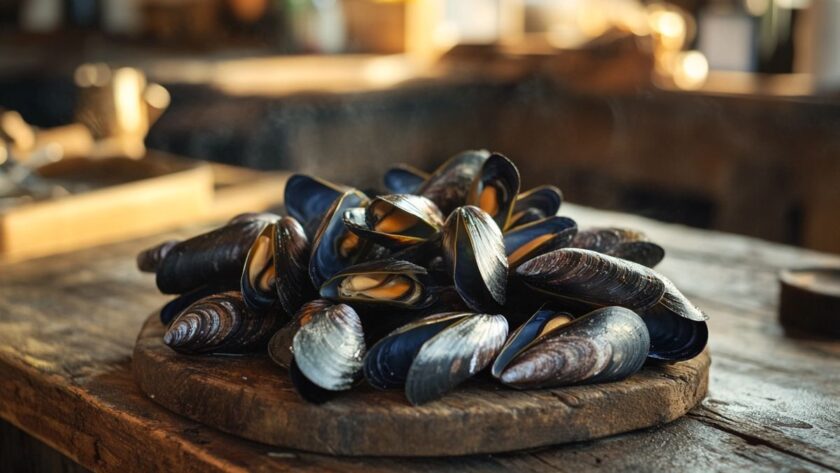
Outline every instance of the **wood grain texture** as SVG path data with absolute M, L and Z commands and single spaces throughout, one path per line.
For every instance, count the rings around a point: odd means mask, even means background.
M 199 228 L 18 264 L 0 265 L 0 417 L 91 470 L 120 473 L 153 471 L 240 472 L 249 471 L 406 472 L 593 471 L 628 472 L 651 471 L 840 471 L 840 369 L 840 343 L 787 337 L 777 322 L 778 269 L 840 263 L 839 258 L 746 238 L 703 231 L 564 204 L 562 213 L 576 219 L 581 227 L 610 224 L 642 228 L 669 252 L 660 269 L 710 315 L 710 347 L 713 358 L 708 397 L 686 416 L 663 426 L 603 439 L 516 453 L 439 458 L 346 458 L 275 447 L 236 438 L 164 410 L 137 389 L 131 373 L 131 352 L 145 316 L 167 300 L 155 292 L 153 277 L 139 274 L 134 267 L 135 252 L 158 241 L 198 233 Z
M 164 329 L 156 312 L 147 319 L 139 335 L 133 356 L 134 375 L 142 391 L 168 409 L 209 426 L 253 440 L 277 446 L 331 454 L 358 456 L 445 456 L 504 452 L 597 438 L 667 423 L 680 417 L 694 407 L 706 394 L 710 360 L 707 352 L 689 361 L 667 365 L 654 363 L 632 377 L 620 382 L 546 390 L 518 391 L 501 386 L 489 379 L 473 379 L 438 401 L 421 406 L 410 406 L 401 390 L 379 391 L 363 384 L 321 405 L 309 404 L 296 394 L 286 371 L 276 366 L 265 356 L 189 356 L 177 354 L 162 342 Z

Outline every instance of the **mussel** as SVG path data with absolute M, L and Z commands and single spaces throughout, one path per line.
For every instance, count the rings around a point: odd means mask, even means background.
M 344 303 L 366 305 L 381 305 L 406 308 L 424 308 L 433 302 L 433 294 L 427 288 L 428 284 L 427 269 L 406 261 L 394 260 L 381 260 L 351 266 L 331 277 L 320 289 L 320 297 Z
M 180 295 L 166 303 L 161 309 L 159 314 L 162 325 L 167 325 L 185 309 L 197 301 L 204 298 L 222 292 L 214 287 L 205 286 L 207 287 L 201 287 Z
M 477 206 L 490 215 L 501 229 L 506 228 L 513 212 L 514 203 L 520 190 L 520 176 L 517 168 L 510 160 L 500 154 L 494 153 L 484 162 L 478 174 L 471 184 L 470 191 L 467 198 L 467 204 Z
M 313 234 L 323 217 L 333 204 L 341 195 L 350 190 L 348 187 L 340 185 L 315 177 L 303 174 L 294 174 L 287 180 L 284 191 L 284 202 L 287 213 L 303 225 L 308 234 Z
M 210 286 L 226 289 L 238 289 L 241 275 L 247 254 L 257 236 L 269 223 L 262 219 L 234 223 L 177 243 L 168 251 L 156 270 L 156 282 L 160 291 L 167 294 L 181 294 L 205 286 Z
M 598 309 L 577 319 L 544 332 L 517 353 L 498 374 L 499 379 L 506 385 L 522 389 L 554 387 L 586 383 L 610 382 L 626 378 L 641 369 L 648 354 L 650 341 L 646 325 L 638 315 L 629 309 L 614 306 Z
M 294 336 L 292 345 L 295 363 L 305 377 L 320 388 L 332 391 L 348 390 L 361 374 L 362 360 L 365 354 L 365 343 L 361 322 L 358 315 L 349 305 L 337 304 L 314 313 L 308 323 L 302 325 Z
M 690 359 L 701 353 L 705 347 L 708 339 L 707 316 L 681 293 L 672 282 L 663 276 L 659 276 L 665 285 L 665 292 L 659 303 L 643 312 L 642 317 L 647 325 L 651 337 L 650 358 L 668 361 L 677 361 Z
M 437 399 L 486 367 L 496 355 L 504 342 L 508 328 L 507 321 L 500 315 L 461 313 L 450 312 L 429 316 L 410 323 L 396 330 L 375 344 L 364 358 L 364 374 L 369 383 L 375 387 L 382 389 L 404 386 L 407 398 L 413 404 L 418 405 Z
M 514 358 L 527 346 L 537 338 L 546 333 L 569 323 L 575 318 L 567 312 L 555 309 L 545 304 L 539 309 L 525 322 L 520 325 L 508 338 L 492 365 L 491 374 L 498 379 L 502 372 Z
M 649 241 L 646 235 L 638 231 L 612 227 L 610 228 L 594 228 L 578 232 L 570 246 L 577 248 L 587 249 L 628 260 L 651 268 L 657 265 L 666 256 L 663 248 L 655 243 Z
M 514 206 L 512 214 L 504 231 L 512 228 L 549 217 L 557 215 L 563 200 L 562 192 L 557 187 L 549 185 L 543 185 L 521 193 L 517 196 Z
M 566 217 L 554 216 L 515 227 L 504 234 L 504 240 L 505 250 L 510 268 L 515 268 L 520 264 L 534 257 L 568 245 L 573 238 L 577 230 L 576 221 Z
M 389 248 L 396 249 L 425 242 L 436 238 L 444 222 L 442 214 L 435 204 L 425 197 L 407 194 L 393 194 L 375 197 L 366 208 L 355 208 L 347 210 L 344 214 L 343 219 L 346 226 L 360 237 L 373 241 Z
M 434 171 L 417 191 L 418 194 L 428 198 L 436 204 L 443 214 L 447 215 L 457 207 L 465 204 L 473 181 L 480 171 L 482 165 L 491 154 L 485 150 L 470 150 L 458 154 L 448 160 Z
M 274 314 L 255 314 L 245 304 L 239 292 L 225 292 L 200 299 L 185 309 L 171 322 L 164 335 L 164 343 L 177 352 L 188 354 L 217 353 L 236 354 L 264 350 L 271 335 L 276 332 L 282 323 L 282 319 Z
M 137 266 L 140 271 L 153 273 L 156 272 L 161 262 L 171 249 L 181 241 L 179 240 L 168 240 L 142 251 L 137 255 L 136 260 Z
M 362 206 L 368 202 L 366 196 L 355 190 L 351 190 L 340 195 L 326 212 L 313 240 L 309 265 L 309 274 L 314 287 L 320 287 L 329 278 L 346 267 L 355 263 L 370 247 L 369 242 L 363 241 L 355 234 L 348 230 L 342 218 L 345 211 L 351 208 Z
M 308 274 L 309 243 L 302 226 L 293 217 L 285 217 L 266 227 L 256 239 L 250 250 L 242 273 L 241 288 L 246 304 L 257 310 L 267 310 L 279 303 L 285 313 L 290 316 L 295 313 L 302 303 L 311 297 L 314 292 Z
M 399 194 L 415 194 L 427 179 L 431 176 L 423 171 L 407 164 L 399 164 L 386 171 L 383 178 L 385 187 L 390 193 Z
M 446 261 L 456 289 L 467 305 L 477 311 L 494 311 L 505 303 L 508 266 L 502 233 L 495 221 L 485 212 L 475 206 L 463 206 L 453 211 L 446 221 L 442 236 L 442 245 Z
M 304 303 L 287 324 L 283 325 L 270 339 L 268 345 L 268 353 L 270 358 L 278 365 L 288 369 L 292 364 L 293 357 L 292 348 L 293 338 L 299 329 L 310 322 L 314 314 L 327 308 L 335 304 L 325 299 L 316 299 L 308 302 Z

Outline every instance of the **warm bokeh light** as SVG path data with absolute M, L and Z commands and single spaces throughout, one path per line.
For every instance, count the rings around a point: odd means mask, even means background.
M 699 51 L 694 50 L 679 53 L 675 58 L 675 66 L 673 72 L 673 82 L 680 88 L 688 90 L 694 90 L 699 88 L 705 83 L 709 70 L 709 65 L 705 56 Z

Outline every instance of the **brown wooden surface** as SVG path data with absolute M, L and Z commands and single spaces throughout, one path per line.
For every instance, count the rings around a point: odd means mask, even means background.
M 164 328 L 156 311 L 149 317 L 138 337 L 132 363 L 135 379 L 142 391 L 164 407 L 209 426 L 259 442 L 321 453 L 360 456 L 447 456 L 511 451 L 597 438 L 667 423 L 685 414 L 705 396 L 708 384 L 709 355 L 705 353 L 689 361 L 667 365 L 651 364 L 632 377 L 620 382 L 549 390 L 517 391 L 482 378 L 472 380 L 438 401 L 416 407 L 407 402 L 401 390 L 378 391 L 364 384 L 321 405 L 309 404 L 298 396 L 285 370 L 281 370 L 265 356 L 224 357 L 178 355 L 162 342 Z
M 0 417 L 95 471 L 377 471 L 634 471 L 840 471 L 840 343 L 786 337 L 776 321 L 779 268 L 840 263 L 838 258 L 734 236 L 699 231 L 565 205 L 563 213 L 577 219 L 583 225 L 623 224 L 645 229 L 669 251 L 660 269 L 710 314 L 712 365 L 708 398 L 686 416 L 665 426 L 598 440 L 511 454 L 470 456 L 441 459 L 415 458 L 348 458 L 306 453 L 240 440 L 166 411 L 138 391 L 130 373 L 131 351 L 144 318 L 167 299 L 155 292 L 153 278 L 136 272 L 133 257 L 139 249 L 164 238 L 194 233 L 197 229 L 17 264 L 0 266 Z

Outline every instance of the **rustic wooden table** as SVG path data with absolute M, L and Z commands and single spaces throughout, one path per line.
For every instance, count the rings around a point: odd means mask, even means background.
M 581 226 L 610 224 L 636 227 L 646 231 L 669 251 L 660 269 L 710 314 L 712 367 L 709 397 L 688 415 L 668 425 L 606 439 L 518 453 L 437 459 L 342 458 L 278 449 L 234 438 L 165 411 L 140 393 L 131 378 L 130 357 L 137 332 L 146 316 L 167 299 L 155 291 L 153 278 L 136 272 L 134 253 L 164 236 L 0 267 L 0 415 L 7 423 L 0 424 L 0 471 L 80 469 L 53 452 L 53 448 L 84 467 L 98 471 L 380 471 L 576 471 L 601 469 L 611 471 L 699 471 L 719 470 L 778 471 L 783 470 L 840 471 L 840 343 L 786 337 L 777 322 L 778 269 L 818 264 L 840 265 L 839 258 L 730 235 L 693 230 L 628 216 L 566 205 L 562 213 L 577 219 Z

